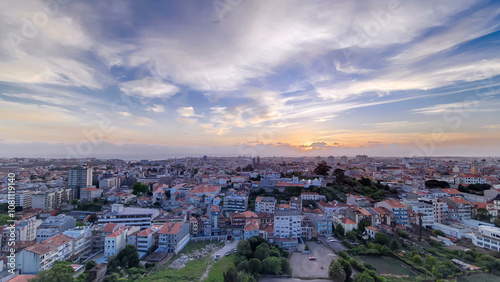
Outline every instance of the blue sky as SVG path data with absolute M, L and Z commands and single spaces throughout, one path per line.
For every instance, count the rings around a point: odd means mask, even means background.
M 256 155 L 267 156 L 332 155 L 411 156 L 416 155 L 497 156 L 500 133 L 500 60 L 499 55 L 500 3 L 493 1 L 262 1 L 237 0 L 191 1 L 61 1 L 45 6 L 38 1 L 2 1 L 0 5 L 3 21 L 0 25 L 0 128 L 0 156 L 21 156 L 158 158 L 188 155 Z

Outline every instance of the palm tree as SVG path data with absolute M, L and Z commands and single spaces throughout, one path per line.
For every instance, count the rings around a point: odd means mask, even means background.
M 344 282 L 346 278 L 346 274 L 343 267 L 340 263 L 332 261 L 329 268 L 329 278 L 336 282 Z

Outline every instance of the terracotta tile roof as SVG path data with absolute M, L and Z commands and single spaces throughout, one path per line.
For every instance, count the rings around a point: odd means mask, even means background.
M 377 227 L 370 226 L 366 226 L 365 228 L 373 231 L 376 232 L 380 231 L 381 230 Z
M 457 197 L 450 197 L 450 199 L 454 202 L 458 204 L 471 204 L 470 202 L 459 196 L 455 196 Z
M 118 225 L 114 223 L 109 223 L 105 225 L 103 231 L 103 232 L 108 233 L 112 233 L 115 228 Z
M 456 189 L 442 189 L 440 190 L 448 194 L 462 194 L 462 192 L 461 192 Z
M 180 230 L 183 224 L 181 223 L 165 223 L 158 233 L 161 234 L 177 234 Z
M 356 223 L 348 218 L 345 217 L 341 219 L 341 222 L 345 224 L 356 224 Z

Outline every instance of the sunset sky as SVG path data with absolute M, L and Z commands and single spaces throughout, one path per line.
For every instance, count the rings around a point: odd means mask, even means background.
M 248 0 L 183 1 L 52 1 L 52 7 L 43 6 L 42 1 L 11 1 L 1 1 L 0 46 L 0 156 L 155 158 L 190 155 L 251 156 L 332 156 L 364 154 L 372 156 L 500 156 L 500 1 L 451 0 L 447 1 L 278 1 Z

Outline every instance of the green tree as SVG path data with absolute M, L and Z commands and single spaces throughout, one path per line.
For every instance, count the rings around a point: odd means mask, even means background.
M 413 263 L 415 263 L 417 265 L 422 265 L 422 260 L 420 256 L 418 255 L 414 255 L 412 259 Z
M 288 259 L 284 258 L 280 258 L 281 268 L 281 273 L 284 274 L 291 274 L 291 269 L 290 264 Z
M 227 271 L 223 273 L 224 282 L 237 282 L 238 274 L 238 273 L 234 267 L 232 267 L 227 270 Z
M 351 241 L 355 241 L 357 238 L 356 233 L 354 231 L 350 231 L 346 233 L 346 238 Z
M 120 266 L 123 268 L 127 269 L 138 266 L 140 262 L 138 252 L 135 246 L 131 245 L 126 245 L 123 249 L 119 251 L 117 255 L 112 259 L 110 259 L 109 265 L 110 263 L 112 269 L 117 267 Z
M 238 272 L 243 271 L 248 271 L 248 262 L 249 261 L 245 260 L 241 262 L 237 265 L 237 270 Z
M 281 256 L 280 251 L 275 247 L 273 247 L 269 252 L 269 254 L 270 256 L 279 257 Z
M 340 185 L 341 184 L 344 182 L 345 176 L 345 171 L 339 168 L 338 168 L 334 170 L 333 174 L 336 178 L 336 183 Z
M 330 264 L 328 272 L 329 278 L 336 282 L 344 282 L 346 279 L 346 274 L 344 268 L 339 262 L 335 261 L 332 260 L 331 264 Z
M 237 246 L 237 251 L 236 255 L 242 256 L 247 258 L 248 259 L 252 258 L 252 254 L 253 254 L 250 244 L 251 243 L 247 240 L 243 240 L 245 241 L 240 241 Z
M 431 270 L 437 263 L 438 262 L 436 258 L 430 255 L 427 255 L 425 258 L 425 263 L 424 261 L 425 267 L 426 269 Z
M 375 279 L 367 272 L 369 271 L 365 271 L 362 273 L 357 275 L 355 279 L 355 282 L 375 282 Z
M 348 261 L 343 258 L 339 258 L 337 262 L 341 264 L 343 268 L 346 275 L 346 277 L 345 281 L 350 281 L 353 279 L 351 278 L 353 271 L 351 265 Z
M 251 275 L 245 272 L 238 272 L 237 281 L 238 282 L 256 282 L 255 278 Z
M 401 246 L 398 240 L 394 239 L 392 239 L 390 243 L 390 246 L 389 246 L 392 251 L 400 250 Z
M 500 227 L 500 218 L 495 218 L 494 221 L 494 223 L 496 227 Z
M 87 261 L 85 264 L 85 270 L 89 270 L 96 266 L 97 264 L 97 262 L 93 260 L 89 260 L 91 261 Z
M 374 242 L 383 245 L 389 245 L 389 240 L 385 234 L 380 232 L 375 234 Z
M 140 194 L 141 193 L 145 194 L 149 192 L 150 190 L 148 185 L 138 182 L 137 182 L 133 184 L 133 194 L 136 195 Z
M 343 238 L 344 234 L 345 234 L 345 230 L 343 226 L 340 224 L 338 224 L 335 229 L 336 235 L 339 237 Z
M 72 199 L 71 202 L 72 205 L 74 205 L 78 204 L 78 199 Z
M 437 230 L 433 230 L 433 234 L 437 236 L 445 236 L 445 233 L 443 231 L 436 229 Z
M 268 245 L 264 243 L 264 244 L 259 245 L 256 250 L 254 254 L 254 257 L 262 261 L 263 261 L 270 256 L 269 250 L 270 250 L 269 246 Z
M 326 161 L 324 161 L 319 163 L 318 163 L 317 167 L 314 169 L 314 173 L 318 175 L 322 175 L 324 176 L 328 175 L 328 174 L 332 167 L 327 164 Z
M 280 274 L 281 270 L 281 263 L 279 258 L 273 257 L 269 257 L 262 261 L 262 270 L 263 268 L 265 274 L 277 275 Z
M 492 215 L 489 213 L 487 209 L 483 208 L 478 208 L 477 210 L 476 219 L 482 221 L 487 222 L 491 222 Z
M 248 269 L 250 273 L 255 274 L 260 272 L 261 270 L 261 261 L 259 259 L 253 258 L 248 262 Z
M 70 266 L 68 262 L 58 261 L 49 269 L 41 272 L 31 281 L 36 282 L 62 282 L 73 281 L 74 269 Z
M 104 278 L 102 282 L 117 282 L 119 278 L 119 275 L 116 273 L 112 273 L 114 274 L 104 277 Z

